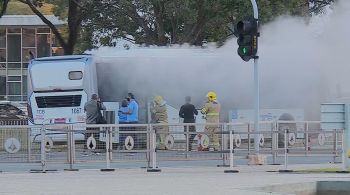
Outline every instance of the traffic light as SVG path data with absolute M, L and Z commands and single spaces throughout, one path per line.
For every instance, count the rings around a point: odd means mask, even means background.
M 257 57 L 256 54 L 257 54 L 258 46 L 258 35 L 259 37 L 258 28 L 258 21 L 254 18 L 252 17 L 248 17 L 243 20 L 238 22 L 235 27 L 235 35 L 238 37 L 237 42 L 239 47 L 238 48 L 237 52 L 240 57 L 245 61 L 248 61 Z

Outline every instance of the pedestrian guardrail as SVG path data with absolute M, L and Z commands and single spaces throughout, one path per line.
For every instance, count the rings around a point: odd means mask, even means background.
M 222 165 L 233 165 L 235 159 L 246 159 L 248 155 L 259 153 L 271 157 L 273 164 L 277 164 L 277 159 L 283 158 L 286 170 L 288 165 L 288 157 L 323 156 L 332 156 L 335 162 L 337 158 L 342 156 L 343 129 L 320 130 L 320 122 L 314 121 L 275 121 L 273 122 L 260 122 L 260 132 L 255 132 L 252 123 L 232 123 L 204 124 L 192 123 L 170 124 L 105 124 L 101 125 L 69 124 L 25 125 L 6 125 L 0 126 L 0 162 L 7 163 L 41 163 L 44 171 L 47 164 L 54 163 L 68 164 L 70 169 L 74 169 L 74 164 L 85 163 L 104 163 L 107 169 L 111 169 L 111 163 L 130 162 L 144 162 L 146 167 L 156 170 L 159 162 L 164 161 L 216 160 L 222 160 Z M 255 151 L 254 144 L 256 138 L 259 142 L 259 151 Z

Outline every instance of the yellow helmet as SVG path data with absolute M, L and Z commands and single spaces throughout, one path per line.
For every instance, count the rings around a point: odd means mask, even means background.
M 156 104 L 161 105 L 163 102 L 163 97 L 161 96 L 155 96 L 154 101 Z
M 217 100 L 217 96 L 215 92 L 211 91 L 209 91 L 206 96 L 207 97 L 209 101 Z

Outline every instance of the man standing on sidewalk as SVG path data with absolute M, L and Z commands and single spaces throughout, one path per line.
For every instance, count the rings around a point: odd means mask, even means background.
M 198 115 L 198 112 L 193 104 L 191 104 L 191 98 L 190 96 L 186 96 L 185 99 L 185 104 L 181 106 L 179 113 L 179 117 L 184 119 L 183 122 L 186 123 L 195 123 L 195 115 Z M 184 128 L 185 132 L 193 133 L 196 132 L 195 126 L 193 125 L 189 125 L 191 126 L 185 126 Z M 189 134 L 189 148 L 191 151 L 191 148 L 195 134 Z M 189 127 L 188 129 L 186 128 Z

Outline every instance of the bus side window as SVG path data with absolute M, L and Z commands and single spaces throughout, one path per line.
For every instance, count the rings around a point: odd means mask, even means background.
M 72 80 L 81 80 L 83 78 L 83 74 L 82 71 L 70 71 L 69 74 L 69 79 Z

